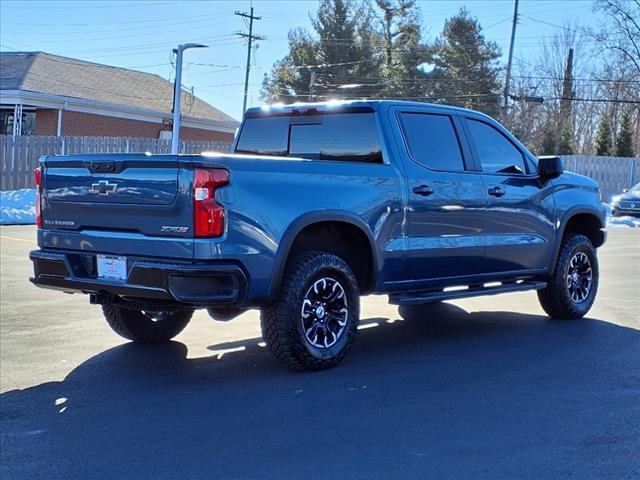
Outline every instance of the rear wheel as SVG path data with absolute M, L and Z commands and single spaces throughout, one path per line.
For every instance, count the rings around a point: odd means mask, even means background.
M 178 308 L 158 311 L 138 310 L 115 304 L 108 304 L 102 306 L 104 315 L 108 323 L 117 334 L 129 340 L 141 343 L 157 343 L 166 342 L 179 334 L 186 327 L 193 314 L 193 309 Z
M 339 363 L 346 354 L 355 338 L 359 317 L 359 292 L 356 279 L 351 269 L 345 261 L 334 255 L 323 252 L 311 252 L 303 255 L 290 265 L 285 274 L 280 292 L 275 301 L 261 309 L 261 324 L 263 337 L 273 355 L 283 364 L 295 370 L 319 370 L 332 367 Z
M 548 283 L 547 287 L 538 291 L 538 296 L 541 306 L 549 316 L 561 319 L 574 319 L 583 317 L 590 309 L 594 302 L 598 286 L 599 276 L 599 268 L 595 249 L 589 239 L 583 235 L 570 235 L 563 243 L 560 250 L 554 272 Z

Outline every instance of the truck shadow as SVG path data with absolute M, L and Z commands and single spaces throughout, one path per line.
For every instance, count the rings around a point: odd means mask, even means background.
M 600 478 L 615 471 L 617 478 L 640 469 L 640 461 L 630 453 L 637 450 L 640 382 L 640 332 L 595 319 L 571 322 L 552 321 L 545 317 L 504 312 L 471 313 L 450 304 L 438 304 L 403 312 L 406 319 L 364 318 L 359 338 L 345 362 L 333 370 L 308 374 L 292 373 L 276 365 L 258 338 L 209 346 L 211 357 L 187 359 L 187 347 L 178 341 L 159 346 L 122 345 L 103 352 L 80 365 L 63 380 L 1 394 L 1 478 L 299 478 L 390 477 L 487 478 L 556 477 Z M 625 462 L 611 453 L 615 451 L 625 454 Z

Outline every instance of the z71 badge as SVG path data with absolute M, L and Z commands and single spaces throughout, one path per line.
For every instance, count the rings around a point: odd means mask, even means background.
M 189 231 L 189 227 L 185 226 L 162 226 L 161 229 L 162 232 L 173 233 L 186 233 Z

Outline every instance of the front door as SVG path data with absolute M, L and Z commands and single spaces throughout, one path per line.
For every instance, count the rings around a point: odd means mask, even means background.
M 394 113 L 400 126 L 401 154 L 408 184 L 407 223 L 406 229 L 409 246 L 409 270 L 413 283 L 410 288 L 440 283 L 439 279 L 465 276 L 484 272 L 484 226 L 485 188 L 481 175 L 473 169 L 468 147 L 461 134 L 458 120 L 444 110 L 415 107 L 398 109 Z
M 492 272 L 518 272 L 545 268 L 548 264 L 555 234 L 554 215 L 554 204 L 551 186 L 540 182 L 538 175 L 534 172 L 532 163 L 527 160 L 527 152 L 505 131 L 497 124 L 480 117 L 468 117 L 464 120 L 472 149 L 481 168 L 487 195 L 485 232 L 487 264 Z

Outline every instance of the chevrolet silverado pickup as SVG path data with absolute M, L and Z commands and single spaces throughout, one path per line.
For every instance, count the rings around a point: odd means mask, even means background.
M 166 342 L 182 331 L 196 309 L 206 309 L 215 320 L 229 320 L 248 309 L 260 308 L 263 337 L 273 355 L 289 368 L 315 371 L 336 365 L 348 351 L 357 334 L 360 295 L 387 294 L 392 305 L 409 306 L 479 295 L 536 290 L 543 309 L 553 318 L 572 319 L 583 317 L 593 304 L 598 285 L 597 249 L 605 242 L 605 215 L 596 181 L 563 170 L 560 157 L 535 157 L 495 120 L 474 111 L 438 105 L 396 101 L 352 101 L 253 108 L 247 112 L 229 153 L 190 155 L 112 154 L 42 157 L 36 173 L 38 250 L 31 252 L 35 273 L 32 282 L 40 287 L 89 295 L 91 304 L 101 304 L 105 318 L 116 333 L 135 342 Z

